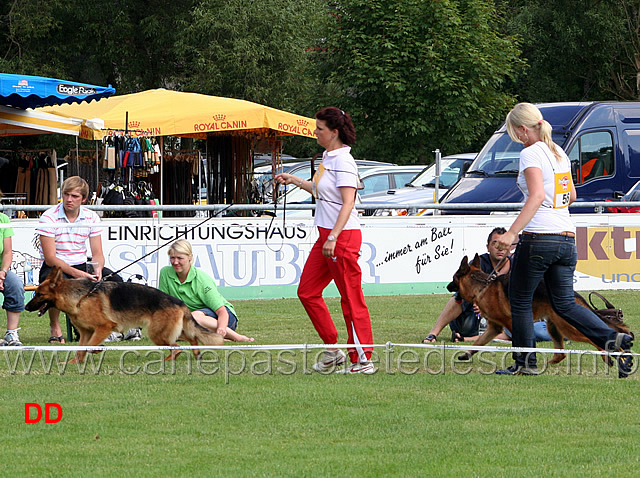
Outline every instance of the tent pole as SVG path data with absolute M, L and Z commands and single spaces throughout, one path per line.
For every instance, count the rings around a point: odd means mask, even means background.
M 162 135 L 160 138 L 160 151 L 161 149 L 160 164 L 160 204 L 164 206 L 164 138 Z
M 75 136 L 76 154 L 76 168 L 78 172 L 78 176 L 79 174 L 79 145 L 78 136 Z
M 99 142 L 95 141 L 96 155 L 96 184 L 95 188 L 96 194 L 96 198 L 97 200 L 98 186 L 100 182 L 99 179 L 99 152 L 98 143 Z

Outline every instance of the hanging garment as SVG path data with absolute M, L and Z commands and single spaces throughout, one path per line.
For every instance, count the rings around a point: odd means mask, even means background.
M 58 200 L 57 184 L 58 180 L 57 169 L 57 154 L 56 150 L 52 150 L 47 166 L 48 166 L 48 176 L 49 192 L 48 199 L 46 203 L 47 204 L 53 205 L 57 204 Z

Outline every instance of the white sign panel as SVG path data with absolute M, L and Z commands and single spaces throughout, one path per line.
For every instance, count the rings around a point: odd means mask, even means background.
M 114 270 L 120 270 L 124 279 L 138 273 L 151 285 L 156 285 L 159 269 L 168 264 L 167 246 L 152 252 L 179 237 L 188 239 L 193 245 L 196 266 L 213 276 L 226 298 L 235 299 L 296 297 L 296 288 L 309 251 L 318 236 L 311 220 L 272 221 L 266 218 L 214 218 L 194 228 L 201 222 L 201 218 L 175 218 L 159 219 L 104 219 L 103 245 L 107 266 Z M 415 218 L 363 218 L 363 243 L 360 260 L 363 286 L 366 295 L 389 295 L 446 292 L 446 287 L 465 254 L 470 260 L 475 253 L 486 252 L 487 237 L 493 228 L 499 226 L 508 227 L 514 218 L 510 215 L 489 216 L 439 216 Z M 639 289 L 640 218 L 633 214 L 573 215 L 577 228 L 578 264 L 574 278 L 577 290 L 620 288 Z M 13 269 L 28 282 L 36 283 L 41 262 L 35 231 L 37 220 L 14 220 L 11 224 L 15 231 Z M 325 295 L 337 295 L 337 291 L 330 287 Z

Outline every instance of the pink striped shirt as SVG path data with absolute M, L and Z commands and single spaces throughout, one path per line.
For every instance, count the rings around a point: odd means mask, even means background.
M 55 238 L 56 250 L 56 257 L 71 265 L 84 264 L 87 260 L 87 247 L 86 242 L 89 237 L 100 236 L 102 233 L 102 227 L 96 227 L 100 222 L 98 215 L 94 212 L 82 206 L 81 205 L 78 217 L 73 224 L 77 224 L 79 227 L 51 228 L 47 228 L 40 225 L 36 230 L 37 233 L 43 236 Z M 61 203 L 43 212 L 39 222 L 42 224 L 62 223 L 71 224 L 64 211 L 63 204 Z M 44 261 L 44 256 L 41 245 L 40 248 L 41 257 Z

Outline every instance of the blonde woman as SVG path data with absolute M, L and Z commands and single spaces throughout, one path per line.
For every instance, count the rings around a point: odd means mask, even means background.
M 186 240 L 176 240 L 167 251 L 172 265 L 163 267 L 160 272 L 158 287 L 162 291 L 182 300 L 192 312 L 193 316 L 199 324 L 218 333 L 227 339 L 240 342 L 253 342 L 254 338 L 240 334 L 235 331 L 238 321 L 234 308 L 219 292 L 213 279 L 205 273 L 192 266 L 193 262 L 192 245 Z
M 632 345 L 632 337 L 618 332 L 610 328 L 590 310 L 577 304 L 574 299 L 573 278 L 577 261 L 577 252 L 575 242 L 575 229 L 567 207 L 576 199 L 576 191 L 572 179 L 570 161 L 566 154 L 552 139 L 552 128 L 535 105 L 528 103 L 519 103 L 508 113 L 506 121 L 507 130 L 512 140 L 523 144 L 524 148 L 520 154 L 517 183 L 525 197 L 524 206 L 508 231 L 498 239 L 498 246 L 506 250 L 514 243 L 518 234 L 522 231 L 512 262 L 509 289 L 509 294 L 513 323 L 513 334 L 512 343 L 514 347 L 536 347 L 533 323 L 532 304 L 533 294 L 540 281 L 544 278 L 549 300 L 557 313 L 601 348 L 614 352 L 629 352 Z M 515 352 L 513 356 L 516 364 L 495 373 L 506 375 L 534 375 L 538 373 L 535 353 Z M 632 369 L 632 355 L 618 355 L 619 377 L 626 377 Z

